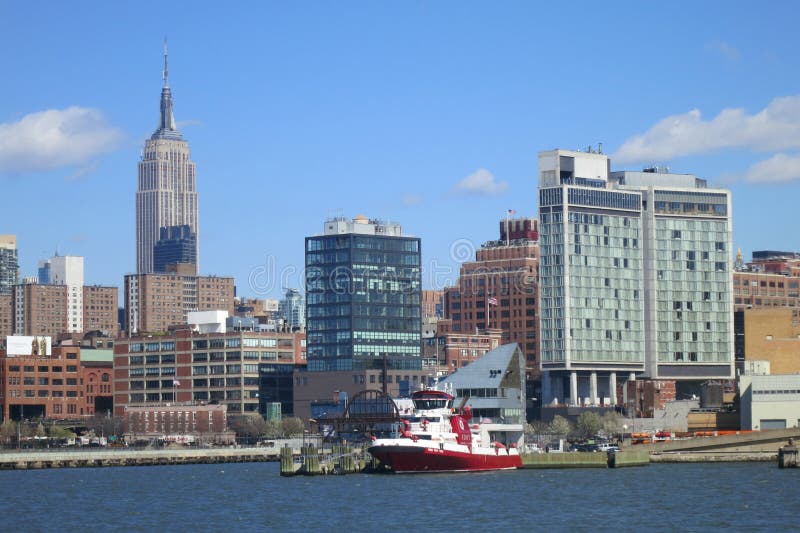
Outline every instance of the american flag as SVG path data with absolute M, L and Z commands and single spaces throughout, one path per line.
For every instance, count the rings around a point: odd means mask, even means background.
M 512 209 L 508 209 L 508 215 L 511 216 L 515 215 L 516 213 L 516 211 Z
M 496 297 L 489 297 L 488 301 L 489 305 L 497 306 L 498 304 Z

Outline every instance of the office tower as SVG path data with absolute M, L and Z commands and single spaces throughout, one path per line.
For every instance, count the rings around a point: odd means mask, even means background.
M 197 257 L 197 246 L 196 235 L 192 233 L 191 228 L 187 225 L 161 227 L 159 233 L 159 240 L 156 242 L 154 250 L 154 272 L 159 273 L 164 273 L 167 269 L 167 265 L 172 264 L 193 264 Z
M 15 235 L 0 235 L 0 294 L 12 294 L 14 285 L 18 284 L 19 272 L 18 254 Z
M 567 401 L 573 405 L 616 404 L 618 374 L 632 380 L 638 375 L 656 379 L 697 380 L 732 377 L 733 362 L 730 239 L 730 192 L 706 188 L 706 182 L 695 177 L 654 171 L 610 173 L 610 161 L 603 153 L 557 150 L 539 153 L 540 261 L 540 323 L 543 403 Z
M 306 237 L 306 320 L 308 340 L 308 368 L 310 372 L 376 368 L 421 369 L 421 286 L 420 239 L 403 235 L 400 225 L 358 216 L 351 221 L 341 217 L 326 220 L 323 235 Z
M 280 301 L 279 308 L 280 313 L 289 328 L 294 329 L 303 329 L 305 326 L 305 304 L 302 294 L 296 289 L 290 288 L 286 290 L 284 299 Z
M 39 262 L 37 273 L 37 279 L 38 283 L 46 285 L 50 284 L 51 274 L 51 264 L 49 260 L 43 260 Z
M 188 225 L 197 240 L 198 236 L 198 202 L 196 184 L 195 163 L 190 160 L 189 146 L 177 129 L 174 118 L 172 96 L 168 81 L 167 49 L 165 45 L 164 58 L 163 85 L 161 94 L 160 117 L 158 128 L 145 143 L 142 157 L 138 165 L 138 189 L 136 195 L 136 271 L 141 274 L 154 272 L 154 250 L 163 227 Z M 195 249 L 193 264 L 197 265 L 197 249 Z

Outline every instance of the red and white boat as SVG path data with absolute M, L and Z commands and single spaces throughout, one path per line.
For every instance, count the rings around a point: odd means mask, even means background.
M 413 414 L 401 415 L 401 425 L 398 438 L 376 438 L 368 449 L 369 453 L 390 470 L 399 473 L 483 471 L 510 469 L 515 469 L 522 466 L 521 458 L 516 447 L 508 448 L 499 442 L 490 442 L 488 431 L 482 430 L 480 424 L 471 421 L 472 417 L 469 407 L 457 412 L 453 408 L 454 397 L 447 392 L 435 390 L 416 391 L 412 396 Z

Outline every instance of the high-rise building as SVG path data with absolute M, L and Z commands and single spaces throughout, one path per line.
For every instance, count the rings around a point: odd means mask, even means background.
M 500 229 L 501 239 L 484 243 L 476 252 L 475 260 L 465 262 L 460 266 L 458 286 L 445 289 L 444 300 L 445 316 L 450 322 L 444 322 L 442 327 L 445 332 L 473 334 L 480 330 L 496 329 L 502 331 L 502 344 L 518 342 L 526 358 L 527 375 L 529 379 L 539 375 L 538 352 L 538 304 L 536 280 L 539 263 L 539 247 L 534 237 L 538 237 L 536 219 L 521 218 L 501 222 Z
M 289 288 L 285 294 L 285 298 L 279 302 L 279 310 L 287 326 L 292 329 L 299 329 L 301 330 L 305 328 L 305 304 L 303 296 L 297 289 Z
M 160 274 L 127 274 L 124 280 L 125 322 L 128 335 L 165 332 L 173 325 L 187 324 L 188 312 L 195 311 L 225 310 L 233 316 L 235 292 L 234 281 L 231 277 L 200 276 L 194 275 L 193 266 L 186 271 L 177 271 Z
M 18 283 L 19 275 L 19 270 L 18 253 L 15 235 L 0 235 L 0 294 L 12 294 L 14 286 Z
M 194 264 L 197 258 L 197 244 L 196 235 L 192 233 L 191 228 L 187 225 L 163 227 L 159 229 L 159 240 L 156 242 L 154 250 L 154 272 L 159 273 L 164 273 L 167 269 L 167 265 L 174 264 Z
M 540 271 L 540 324 L 543 403 L 567 401 L 572 405 L 617 403 L 617 375 L 633 380 L 638 375 L 654 379 L 697 380 L 733 377 L 733 352 L 730 191 L 706 188 L 706 182 L 690 175 L 679 175 L 652 169 L 641 172 L 610 172 L 610 161 L 603 153 L 557 150 L 539 153 Z
M 154 256 L 155 248 L 160 236 L 160 229 L 166 227 L 188 225 L 196 240 L 198 236 L 198 202 L 196 184 L 195 164 L 190 158 L 189 146 L 177 129 L 174 118 L 171 92 L 168 82 L 167 50 L 165 45 L 164 56 L 163 85 L 161 93 L 160 118 L 158 128 L 145 143 L 143 154 L 138 166 L 138 189 L 136 195 L 136 271 L 140 274 L 155 272 Z M 193 264 L 198 264 L 196 247 Z
M 50 283 L 54 285 L 62 285 L 66 286 L 68 296 L 67 307 L 67 327 L 65 331 L 70 333 L 83 331 L 83 304 L 84 266 L 84 258 L 80 256 L 64 256 L 56 255 L 50 259 L 50 269 L 49 273 Z
M 32 283 L 24 283 L 16 286 L 12 306 L 13 333 L 17 335 L 47 335 L 55 338 L 67 333 L 85 333 L 91 331 L 100 331 L 112 338 L 118 334 L 117 310 L 118 300 L 118 287 L 89 286 L 47 285 Z M 75 307 L 81 306 L 77 313 Z
M 375 368 L 420 369 L 422 365 L 421 322 L 421 270 L 420 239 L 403 235 L 400 224 L 368 219 L 361 215 L 349 220 L 341 217 L 326 220 L 323 235 L 306 237 L 306 319 L 308 339 L 308 371 L 341 371 Z

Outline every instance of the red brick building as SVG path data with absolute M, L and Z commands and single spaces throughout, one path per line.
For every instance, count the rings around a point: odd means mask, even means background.
M 287 379 L 291 379 L 291 372 L 297 365 L 305 365 L 306 357 L 305 332 L 261 332 L 241 331 L 202 334 L 193 331 L 186 326 L 168 335 L 118 339 L 114 346 L 114 414 L 122 416 L 128 407 L 159 406 L 176 402 L 183 404 L 202 403 L 216 403 L 227 406 L 229 415 L 259 412 L 259 389 L 262 370 L 286 369 Z
M 526 358 L 526 368 L 529 377 L 539 375 L 538 304 L 538 269 L 539 247 L 534 238 L 538 238 L 536 219 L 515 219 L 508 221 L 509 238 L 485 243 L 476 253 L 475 261 L 462 263 L 460 270 L 458 286 L 445 289 L 444 302 L 445 318 L 449 320 L 449 328 L 440 333 L 458 333 L 476 334 L 479 330 L 496 329 L 502 332 L 502 344 L 518 342 Z M 500 221 L 501 237 L 506 237 L 506 221 Z
M 202 405 L 170 406 L 165 405 L 156 407 L 128 407 L 124 409 L 125 441 L 132 442 L 142 439 L 147 440 L 157 438 L 167 441 L 180 441 L 188 437 L 194 437 L 213 442 L 235 442 L 235 433 L 227 431 L 227 409 L 225 405 Z
M 478 333 L 443 333 L 423 340 L 423 359 L 436 361 L 436 367 L 439 374 L 449 374 L 462 367 L 466 366 L 500 345 L 502 340 L 502 330 L 489 330 Z M 445 325 L 447 321 L 442 321 Z
M 0 403 L 2 407 L 2 420 L 31 419 L 35 418 L 70 419 L 87 415 L 86 400 L 80 363 L 80 348 L 73 346 L 52 348 L 52 353 L 43 353 L 39 355 L 7 355 L 6 351 L 0 352 Z

